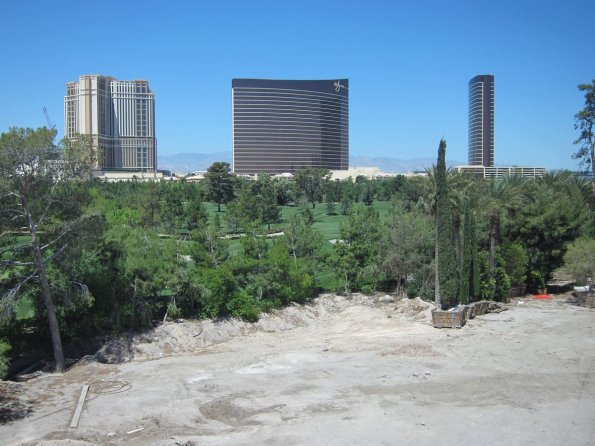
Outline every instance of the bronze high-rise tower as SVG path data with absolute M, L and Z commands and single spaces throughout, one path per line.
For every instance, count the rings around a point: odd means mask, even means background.
M 472 78 L 469 82 L 469 105 L 468 150 L 468 164 L 471 165 L 490 167 L 494 165 L 494 75 L 479 75 Z

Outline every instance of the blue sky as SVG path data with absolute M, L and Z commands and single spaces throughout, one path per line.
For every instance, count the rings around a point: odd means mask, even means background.
M 402 158 L 435 157 L 440 137 L 447 140 L 447 159 L 467 161 L 467 82 L 476 74 L 495 74 L 495 160 L 497 164 L 535 165 L 550 168 L 576 168 L 576 162 L 570 158 L 577 133 L 573 127 L 573 115 L 583 106 L 584 98 L 575 86 L 595 80 L 594 20 L 595 2 L 591 0 L 542 1 L 374 1 L 175 1 L 30 1 L 3 2 L 0 46 L 0 132 L 12 126 L 45 126 L 44 105 L 62 136 L 63 128 L 63 99 L 66 81 L 75 80 L 82 74 L 105 74 L 121 79 L 147 79 L 156 95 L 156 122 L 159 153 L 164 155 L 185 152 L 208 153 L 231 149 L 231 78 L 238 77 L 285 79 L 321 79 L 350 78 L 350 154 Z

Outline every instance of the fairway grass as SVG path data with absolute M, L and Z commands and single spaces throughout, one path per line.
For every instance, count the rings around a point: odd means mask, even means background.
M 339 213 L 332 215 L 327 215 L 326 203 L 317 203 L 314 209 L 310 207 L 314 216 L 314 221 L 313 228 L 320 233 L 323 239 L 327 242 L 340 239 L 340 228 L 341 222 L 348 217 Z M 316 274 L 316 285 L 324 290 L 333 291 L 336 289 L 338 282 L 334 273 L 326 271 L 321 271 Z M 279 232 L 284 231 L 291 216 L 301 209 L 297 206 L 281 206 L 281 221 L 278 223 L 271 224 L 271 232 Z M 383 223 L 387 218 L 390 211 L 390 202 L 386 201 L 379 201 L 370 205 L 379 212 L 380 220 Z M 229 240 L 228 252 L 231 257 L 241 252 L 241 244 L 239 238 Z M 210 224 L 214 224 L 217 208 L 216 204 L 204 202 L 208 215 Z M 221 211 L 219 214 L 222 232 L 226 232 L 227 226 L 225 219 L 225 215 L 226 206 L 221 204 Z M 364 206 L 362 203 L 355 203 L 353 207 Z M 267 230 L 267 225 L 262 225 L 263 230 Z M 339 205 L 335 206 L 338 210 Z M 331 245 L 328 244 L 329 250 Z
M 347 217 L 339 213 L 332 215 L 326 215 L 326 203 L 318 203 L 314 209 L 310 208 L 313 212 L 314 216 L 314 223 L 313 228 L 319 232 L 325 240 L 340 239 L 340 223 Z M 283 231 L 292 215 L 299 211 L 299 207 L 295 206 L 281 206 L 281 221 L 278 223 L 271 224 L 271 231 Z M 379 201 L 370 205 L 379 212 L 381 222 L 385 221 L 389 213 L 390 207 L 390 202 L 384 201 Z M 209 218 L 209 224 L 214 224 L 217 211 L 217 204 L 204 202 Z M 227 225 L 225 219 L 225 205 L 221 205 L 221 211 L 219 214 L 222 230 L 226 233 Z M 230 245 L 230 254 L 237 252 L 239 248 L 239 242 L 233 239 Z M 355 203 L 354 208 L 358 206 L 365 206 L 361 203 Z M 263 229 L 267 229 L 267 225 L 262 225 Z

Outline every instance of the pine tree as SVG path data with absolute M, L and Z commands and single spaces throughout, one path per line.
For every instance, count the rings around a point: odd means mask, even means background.
M 194 194 L 186 203 L 186 210 L 187 226 L 188 230 L 192 230 L 200 228 L 206 225 L 208 221 L 208 214 L 202 200 L 203 199 L 202 194 Z M 215 215 L 218 217 L 218 214 Z
M 208 199 L 217 204 L 217 212 L 221 212 L 221 203 L 225 204 L 233 200 L 234 196 L 235 182 L 234 176 L 231 172 L 231 166 L 225 162 L 214 162 L 207 170 L 207 172 L 204 176 L 204 181 L 206 185 Z

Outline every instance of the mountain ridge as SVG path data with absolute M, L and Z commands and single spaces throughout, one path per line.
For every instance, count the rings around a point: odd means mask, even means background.
M 232 163 L 232 154 L 230 150 L 210 153 L 180 153 L 168 155 L 158 155 L 158 168 L 164 170 L 169 170 L 173 172 L 186 173 L 200 171 L 206 171 L 210 165 L 218 161 Z M 371 157 L 358 155 L 350 157 L 350 167 L 378 167 L 383 171 L 389 173 L 404 173 L 422 170 L 429 168 L 436 163 L 436 159 L 429 157 L 419 157 L 408 159 L 389 157 Z M 465 165 L 466 163 L 454 160 L 447 160 L 447 166 Z

